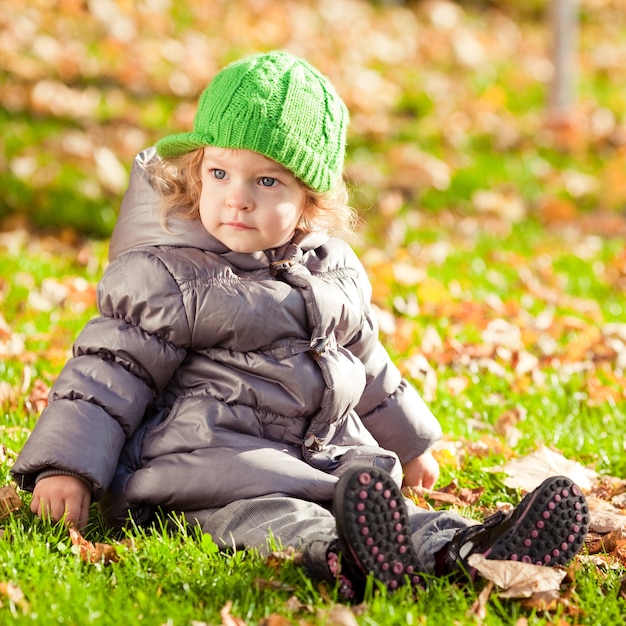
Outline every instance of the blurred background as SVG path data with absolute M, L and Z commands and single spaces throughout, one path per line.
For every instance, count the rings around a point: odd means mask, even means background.
M 626 203 L 626 0 L 589 0 L 574 6 L 575 24 L 564 44 L 571 54 L 558 111 L 554 103 L 555 33 L 550 0 L 499 0 L 467 2 L 444 0 L 369 1 L 363 0 L 1 0 L 0 19 L 0 229 L 40 228 L 104 238 L 110 235 L 134 154 L 165 134 L 191 128 L 197 97 L 219 68 L 243 55 L 281 47 L 306 58 L 330 77 L 351 110 L 347 171 L 355 206 L 362 210 L 368 228 L 382 231 L 393 216 L 421 211 L 492 214 L 511 223 L 531 217 L 551 224 L 590 218 L 598 234 L 623 233 L 622 218 Z

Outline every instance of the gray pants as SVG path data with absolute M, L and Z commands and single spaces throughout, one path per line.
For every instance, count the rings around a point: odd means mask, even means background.
M 326 550 L 330 542 L 337 538 L 335 519 L 330 510 L 319 504 L 287 496 L 278 494 L 235 501 L 221 508 L 187 512 L 185 516 L 189 522 L 199 524 L 204 532 L 210 534 L 217 544 L 225 548 L 255 548 L 263 555 L 272 549 L 272 538 L 281 548 L 292 547 L 305 551 L 305 559 L 313 576 L 320 578 L 327 578 Z M 469 526 L 472 522 L 454 513 L 445 511 L 435 512 L 417 507 L 412 501 L 405 499 L 414 545 L 418 560 L 417 569 L 424 573 L 433 573 L 435 563 L 435 554 L 450 541 L 457 530 Z

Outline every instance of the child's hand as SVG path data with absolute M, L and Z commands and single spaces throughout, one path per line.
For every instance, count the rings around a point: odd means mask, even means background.
M 91 493 L 86 483 L 77 477 L 64 475 L 54 475 L 41 479 L 35 486 L 30 507 L 32 512 L 43 518 L 50 518 L 54 523 L 64 518 L 66 526 L 75 526 L 80 530 L 84 528 L 88 522 Z
M 432 489 L 439 477 L 439 467 L 438 463 L 432 454 L 428 451 L 404 464 L 403 468 L 404 472 L 403 486 L 408 487 Z

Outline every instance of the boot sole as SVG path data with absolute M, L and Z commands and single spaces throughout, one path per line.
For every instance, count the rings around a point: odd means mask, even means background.
M 548 566 L 563 565 L 572 560 L 582 547 L 589 527 L 590 516 L 587 503 L 579 487 L 566 477 L 559 476 L 546 479 L 537 489 L 526 496 L 518 506 L 517 519 L 503 535 L 495 541 L 492 547 L 482 553 L 486 558 L 500 560 L 510 560 Z
M 415 570 L 416 556 L 412 543 L 407 511 L 402 493 L 395 482 L 386 472 L 373 467 L 351 469 L 341 476 L 335 489 L 334 508 L 339 539 L 343 548 L 348 550 L 353 560 L 365 576 L 371 575 L 392 591 L 406 584 L 420 587 L 421 581 Z

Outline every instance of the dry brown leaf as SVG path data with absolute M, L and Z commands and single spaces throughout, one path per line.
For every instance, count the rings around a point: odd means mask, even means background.
M 579 214 L 578 208 L 574 202 L 570 200 L 561 198 L 544 198 L 542 202 L 538 205 L 538 210 L 541 217 L 546 223 L 550 224 L 566 222 L 570 222 L 578 218 Z
M 467 376 L 454 376 L 446 381 L 446 388 L 450 395 L 454 397 L 459 395 L 469 387 L 470 381 Z
M 232 615 L 231 611 L 233 603 L 232 601 L 228 601 L 220 611 L 220 616 L 222 620 L 222 626 L 247 626 L 246 622 L 240 618 Z
M 459 499 L 463 506 L 471 506 L 477 503 L 482 496 L 485 490 L 482 486 L 477 488 L 460 488 L 458 492 Z
M 33 384 L 31 389 L 26 399 L 26 404 L 28 408 L 32 413 L 39 414 L 47 406 L 50 389 L 49 385 L 40 379 L 36 379 Z
M 539 368 L 540 362 L 538 357 L 525 350 L 521 350 L 514 355 L 514 360 L 513 365 L 515 370 L 515 374 L 520 377 L 525 375 L 534 373 Z
M 422 487 L 406 486 L 402 489 L 403 493 L 422 508 L 429 509 L 443 505 L 452 505 L 458 507 L 470 506 L 476 503 L 480 498 L 484 492 L 484 488 L 459 488 L 457 483 L 454 481 L 448 485 L 436 490 L 428 489 Z
M 623 565 L 614 559 L 603 554 L 581 554 L 576 557 L 576 560 L 582 564 L 587 564 L 592 565 L 600 570 L 605 571 L 613 570 L 614 571 L 623 571 Z
M 521 601 L 524 607 L 528 609 L 533 609 L 541 611 L 552 611 L 556 610 L 561 598 L 558 590 L 551 590 L 535 593 L 533 593 L 530 597 L 521 599 Z
M 279 590 L 290 591 L 295 591 L 294 587 L 285 584 L 280 581 L 276 580 L 269 580 L 261 578 L 255 578 L 254 583 L 255 587 L 260 590 L 270 590 L 275 591 Z
M 423 188 L 433 187 L 439 190 L 444 190 L 449 186 L 451 177 L 451 169 L 448 164 L 421 150 L 413 144 L 406 143 L 393 145 L 387 155 L 390 165 L 394 170 L 393 187 L 398 187 L 411 193 Z
M 526 216 L 527 208 L 524 199 L 511 188 L 499 191 L 489 190 L 478 190 L 473 194 L 471 199 L 474 206 L 478 211 L 485 213 L 490 213 L 498 216 L 506 222 L 515 223 L 521 221 Z
M 569 307 L 582 313 L 587 314 L 597 321 L 602 320 L 602 314 L 598 303 L 590 299 L 580 298 L 568 295 L 561 290 L 548 286 L 544 284 L 534 276 L 530 269 L 520 264 L 517 269 L 521 281 L 528 290 L 538 298 L 550 304 L 563 307 Z
M 414 486 L 406 486 L 401 489 L 404 495 L 413 500 L 420 508 L 431 509 L 434 507 L 427 501 L 434 501 L 434 506 L 440 506 L 444 504 L 458 504 L 458 499 L 454 494 L 442 492 Z
M 420 508 L 427 510 L 433 510 L 433 506 L 431 504 L 425 496 L 424 489 L 417 487 L 406 487 L 406 486 L 402 488 L 402 492 L 406 497 L 410 499 Z M 441 501 L 442 503 L 446 503 L 445 501 Z
M 289 611 L 293 613 L 300 612 L 304 611 L 308 613 L 313 613 L 313 607 L 309 604 L 305 604 L 300 601 L 296 596 L 291 596 L 285 603 L 285 608 Z
M 22 354 L 25 348 L 24 337 L 20 334 L 14 332 L 8 324 L 0 312 L 0 356 L 16 356 Z
M 508 459 L 514 454 L 508 445 L 497 438 L 487 434 L 481 436 L 480 441 L 471 441 L 465 442 L 466 453 L 471 456 L 477 456 L 481 458 L 492 455 L 501 455 Z
M 3 519 L 21 508 L 22 502 L 16 490 L 11 486 L 4 486 L 0 488 L 0 519 Z
M 292 547 L 287 547 L 286 549 L 274 551 L 269 554 L 266 559 L 266 563 L 271 567 L 278 570 L 286 561 L 292 561 L 297 565 L 302 563 L 304 557 L 303 553 Z
M 496 584 L 490 580 L 478 596 L 467 613 L 467 617 L 474 617 L 480 625 L 487 616 L 487 606 L 489 598 L 495 585 Z
M 79 547 L 79 557 L 86 563 L 101 563 L 105 565 L 119 561 L 119 556 L 114 546 L 108 544 L 98 543 L 94 544 L 83 537 L 79 531 L 74 528 L 70 528 L 69 532 L 72 544 Z
M 29 613 L 30 607 L 20 587 L 11 582 L 0 582 L 0 596 L 5 597 L 8 599 L 11 605 L 18 608 L 25 614 Z
M 620 528 L 620 529 L 612 531 L 601 537 L 601 543 L 605 552 L 617 558 L 623 562 L 626 555 L 626 528 Z
M 13 403 L 16 397 L 17 393 L 11 385 L 5 381 L 0 381 L 0 406 L 9 405 Z
M 590 511 L 590 530 L 598 533 L 603 534 L 626 529 L 626 512 L 613 506 L 612 504 L 594 496 L 586 496 Z
M 546 567 L 513 561 L 491 560 L 479 554 L 472 554 L 468 559 L 468 564 L 479 572 L 481 576 L 493 582 L 502 590 L 499 595 L 506 598 L 516 598 L 529 597 L 536 593 L 558 590 L 562 581 L 566 574 L 565 570 L 553 567 Z
M 596 497 L 602 500 L 609 501 L 616 507 L 620 509 L 626 508 L 626 480 L 617 477 L 605 475 L 600 475 L 595 482 L 588 494 L 589 497 Z
M 588 491 L 597 477 L 597 473 L 577 462 L 572 461 L 545 446 L 541 446 L 538 450 L 526 456 L 509 460 L 504 466 L 492 469 L 499 471 L 503 471 L 509 475 L 503 482 L 510 488 L 520 488 L 527 492 L 534 490 L 544 480 L 552 476 L 563 475 L 568 477 L 580 486 L 584 491 Z
M 328 626 L 358 626 L 358 623 L 352 610 L 346 606 L 336 604 L 328 610 L 320 611 L 318 614 Z
M 517 424 L 526 418 L 526 409 L 520 406 L 518 406 L 504 412 L 497 420 L 494 426 L 495 432 L 502 436 L 510 447 L 515 447 L 521 438 L 521 431 L 517 428 Z

